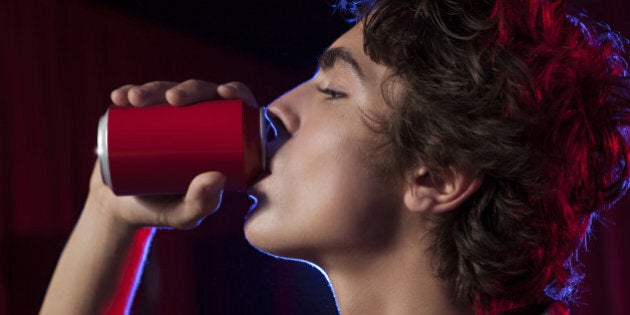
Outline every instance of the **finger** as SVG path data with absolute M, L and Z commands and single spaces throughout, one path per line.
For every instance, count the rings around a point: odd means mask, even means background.
M 177 106 L 182 106 L 206 100 L 211 100 L 217 98 L 217 84 L 200 80 L 190 79 L 179 84 L 173 87 L 166 92 L 166 100 L 171 104 Z
M 121 106 L 125 106 L 130 105 L 127 94 L 130 88 L 137 86 L 132 84 L 128 84 L 118 88 L 112 91 L 110 95 L 111 101 L 112 101 L 114 105 Z
M 210 172 L 201 174 L 194 178 L 189 187 L 183 202 L 177 210 L 170 213 L 175 217 L 169 218 L 169 225 L 181 229 L 188 229 L 196 227 L 205 217 L 215 212 L 220 205 L 223 191 L 224 184 L 226 179 L 224 175 L 218 172 Z
M 145 106 L 158 104 L 162 103 L 166 103 L 165 92 L 169 89 L 177 84 L 177 82 L 165 81 L 155 81 L 138 86 L 132 87 L 128 90 L 127 95 L 130 104 L 137 107 L 141 107 Z
M 252 92 L 247 85 L 241 82 L 233 81 L 221 85 L 217 87 L 217 92 L 221 98 L 230 99 L 242 99 L 243 101 L 251 106 L 258 108 L 257 102 Z

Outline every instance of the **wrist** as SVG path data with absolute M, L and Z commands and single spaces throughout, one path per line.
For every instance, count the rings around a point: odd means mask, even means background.
M 97 227 L 103 233 L 110 233 L 114 235 L 118 235 L 124 238 L 129 238 L 133 237 L 134 233 L 141 229 L 143 227 L 132 224 L 117 216 L 117 206 L 113 204 L 104 202 L 101 201 L 90 194 L 87 199 L 80 219 L 92 223 L 91 226 Z

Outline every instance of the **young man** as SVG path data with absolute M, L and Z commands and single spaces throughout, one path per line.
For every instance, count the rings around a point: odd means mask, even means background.
M 270 254 L 310 261 L 322 268 L 331 279 L 341 314 L 512 314 L 565 313 L 565 307 L 552 301 L 569 300 L 578 274 L 571 268 L 573 255 L 584 236 L 594 213 L 614 203 L 625 191 L 628 178 L 627 113 L 629 104 L 627 63 L 622 39 L 581 15 L 569 12 L 561 1 L 516 0 L 478 1 L 385 0 L 348 4 L 360 20 L 321 55 L 318 74 L 269 104 L 267 111 L 279 135 L 267 144 L 270 152 L 269 172 L 249 190 L 260 202 L 244 224 L 245 235 L 252 245 Z M 97 312 L 108 297 L 135 232 L 146 225 L 191 228 L 218 207 L 225 178 L 215 171 L 197 176 L 180 201 L 114 196 L 102 182 L 96 165 L 84 211 L 58 263 L 41 314 L 85 314 Z M 194 80 L 181 83 L 155 81 L 141 86 L 127 85 L 111 93 L 116 105 L 144 106 L 165 101 L 177 106 L 215 98 L 241 98 L 255 105 L 253 94 L 242 84 L 236 82 L 220 85 Z

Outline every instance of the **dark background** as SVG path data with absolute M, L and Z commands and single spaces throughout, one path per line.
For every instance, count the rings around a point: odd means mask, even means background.
M 267 103 L 285 90 L 308 78 L 314 70 L 316 56 L 347 27 L 343 18 L 334 13 L 326 1 L 213 1 L 31 0 L 1 0 L 0 10 L 0 314 L 31 314 L 36 313 L 62 247 L 82 207 L 93 162 L 97 121 L 108 105 L 109 90 L 127 83 L 140 83 L 157 79 L 182 80 L 193 77 L 219 82 L 242 80 L 250 85 L 261 103 Z M 193 231 L 159 231 L 150 254 L 145 275 L 134 306 L 134 314 L 335 314 L 332 296 L 322 275 L 308 265 L 273 259 L 258 252 L 245 243 L 241 232 L 243 217 L 248 201 L 242 194 L 226 194 L 222 209 Z M 608 213 L 606 226 L 595 224 L 595 237 L 589 241 L 589 252 L 581 255 L 588 278 L 583 281 L 584 295 L 573 314 L 630 314 L 630 303 L 626 295 L 630 290 L 630 244 L 628 200 L 624 200 Z M 588 8 L 593 16 L 606 21 L 626 35 L 630 34 L 630 5 L 624 0 L 574 1 Z

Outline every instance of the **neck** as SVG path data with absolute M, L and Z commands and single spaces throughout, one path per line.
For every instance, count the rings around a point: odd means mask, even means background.
M 459 305 L 455 302 L 450 291 L 443 280 L 437 277 L 432 270 L 429 257 L 424 249 L 418 250 L 408 250 L 412 248 L 419 248 L 418 243 L 403 245 L 385 253 L 375 254 L 354 254 L 349 258 L 345 255 L 344 260 L 335 261 L 322 265 L 332 283 L 341 315 L 370 314 L 474 314 L 472 307 Z

